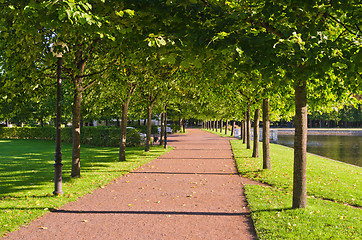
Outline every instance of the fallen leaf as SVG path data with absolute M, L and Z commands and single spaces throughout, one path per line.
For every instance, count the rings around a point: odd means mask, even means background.
M 49 228 L 41 226 L 40 226 L 39 229 L 44 229 L 45 230 Z
M 82 222 L 88 222 L 88 220 L 82 220 Z

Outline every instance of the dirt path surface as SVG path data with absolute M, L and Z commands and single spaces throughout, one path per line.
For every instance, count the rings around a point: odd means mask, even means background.
M 35 239 L 39 240 L 52 239 L 72 240 L 77 239 L 200 239 L 257 239 L 248 210 L 242 187 L 243 178 L 238 176 L 231 149 L 228 139 L 196 129 L 189 129 L 187 135 L 175 135 L 169 136 L 169 144 L 176 148 L 172 151 L 115 181 L 104 188 L 95 190 L 92 194 L 87 195 L 74 202 L 65 205 L 56 211 L 49 213 L 17 231 L 10 233 L 3 239 Z

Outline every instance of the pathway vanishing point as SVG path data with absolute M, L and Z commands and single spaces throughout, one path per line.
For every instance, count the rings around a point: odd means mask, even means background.
M 70 240 L 79 239 L 122 239 L 208 239 L 256 239 L 256 235 L 243 191 L 243 183 L 248 180 L 239 176 L 233 158 L 230 144 L 228 139 L 197 129 L 188 129 L 188 135 L 169 135 L 169 144 L 175 149 L 138 169 L 118 179 L 104 188 L 98 189 L 74 202 L 65 205 L 54 212 L 49 213 L 14 232 L 8 234 L 4 239 L 35 239 L 39 240 L 54 239 Z

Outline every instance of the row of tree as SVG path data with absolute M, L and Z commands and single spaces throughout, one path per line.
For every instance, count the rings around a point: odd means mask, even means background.
M 55 59 L 50 51 L 52 47 L 58 52 L 63 52 L 63 88 L 65 112 L 72 110 L 72 124 L 73 132 L 72 177 L 80 176 L 80 130 L 82 111 L 90 117 L 109 116 L 122 119 L 122 134 L 120 148 L 120 160 L 124 160 L 124 146 L 128 109 L 143 119 L 146 111 L 149 121 L 155 108 L 164 113 L 168 109 L 178 112 L 180 118 L 219 119 L 244 120 L 249 123 L 251 111 L 259 112 L 260 107 L 270 102 L 270 119 L 295 117 L 295 139 L 293 208 L 306 207 L 306 148 L 308 103 L 309 109 L 323 111 L 346 104 L 357 104 L 353 94 L 361 94 L 361 22 L 360 2 L 352 0 L 345 3 L 331 0 L 307 1 L 285 1 L 277 2 L 253 0 L 249 1 L 191 0 L 159 1 L 150 0 L 134 1 L 65 0 L 61 1 L 44 0 L 34 2 L 5 0 L 0 3 L 0 39 L 1 97 L 0 112 L 8 119 L 14 112 L 29 111 L 29 106 L 37 103 L 31 112 L 35 115 L 51 116 L 54 95 Z M 149 150 L 150 130 L 146 142 L 146 150 Z M 67 44 L 66 48 L 53 44 L 61 42 Z

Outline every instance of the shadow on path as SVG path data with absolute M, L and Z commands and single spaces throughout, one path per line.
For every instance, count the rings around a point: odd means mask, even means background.
M 183 211 L 179 212 L 175 211 L 90 211 L 84 210 L 86 211 L 78 210 L 55 210 L 54 212 L 58 213 L 87 214 L 135 214 L 140 215 L 138 214 L 145 215 L 193 215 L 198 216 L 196 215 L 203 216 L 246 216 L 250 214 L 248 213 L 242 213 L 222 212 L 199 212 Z

